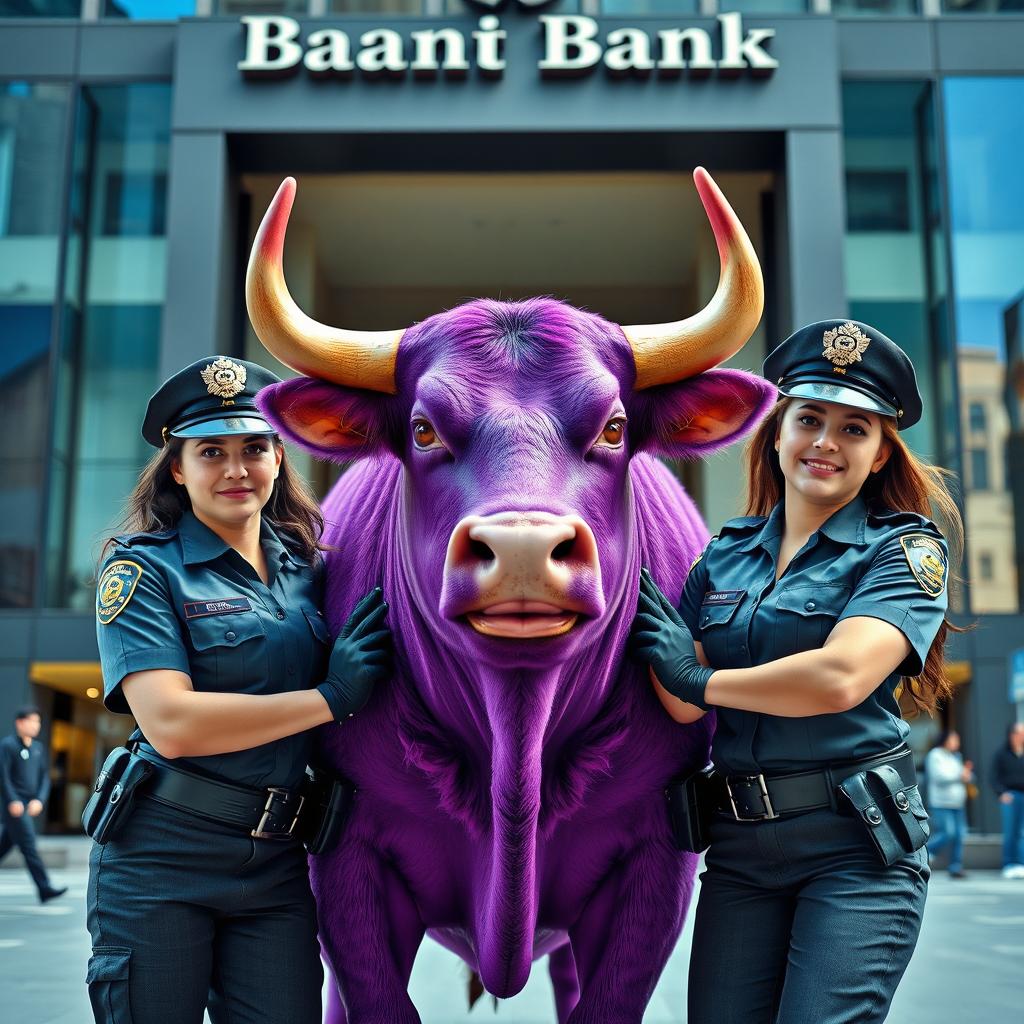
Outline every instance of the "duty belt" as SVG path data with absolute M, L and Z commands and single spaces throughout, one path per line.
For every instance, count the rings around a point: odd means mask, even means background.
M 807 771 L 776 774 L 725 775 L 716 772 L 710 781 L 716 810 L 740 821 L 754 822 L 774 819 L 787 814 L 801 813 L 827 808 L 838 810 L 835 788 L 852 775 L 869 768 L 885 765 L 893 767 L 907 786 L 916 785 L 912 750 L 903 746 L 894 750 L 855 761 L 843 762 Z
M 296 830 L 305 800 L 298 790 L 275 787 L 260 789 L 236 785 L 169 766 L 139 753 L 154 766 L 153 776 L 144 793 L 146 797 L 218 822 L 243 828 L 254 838 L 280 840 L 297 839 Z

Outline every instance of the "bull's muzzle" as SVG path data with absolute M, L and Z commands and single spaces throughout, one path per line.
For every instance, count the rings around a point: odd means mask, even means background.
M 581 616 L 598 617 L 604 610 L 598 551 L 593 532 L 582 518 L 530 511 L 510 511 L 487 516 L 469 516 L 460 521 L 451 534 L 447 552 L 441 598 L 441 613 L 448 618 L 464 617 L 478 633 L 496 637 L 528 639 L 558 636 L 571 630 Z

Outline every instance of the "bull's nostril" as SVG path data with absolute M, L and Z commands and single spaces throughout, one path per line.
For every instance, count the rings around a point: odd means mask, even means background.
M 569 557 L 573 550 L 575 543 L 575 538 L 570 538 L 558 544 L 552 551 L 552 559 L 557 560 L 563 560 Z
M 478 540 L 470 540 L 469 546 L 472 554 L 481 561 L 493 561 L 495 557 L 494 553 L 488 545 Z

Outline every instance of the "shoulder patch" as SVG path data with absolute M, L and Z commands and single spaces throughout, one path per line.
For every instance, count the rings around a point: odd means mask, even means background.
M 97 601 L 96 605 L 97 617 L 102 625 L 106 625 L 113 621 L 117 616 L 129 603 L 143 571 L 142 566 L 131 560 L 119 559 L 110 563 L 104 571 L 97 585 Z
M 940 543 L 933 537 L 920 533 L 913 533 L 901 537 L 900 540 L 911 571 L 922 590 L 930 597 L 935 598 L 942 594 L 945 588 L 948 565 L 947 559 Z

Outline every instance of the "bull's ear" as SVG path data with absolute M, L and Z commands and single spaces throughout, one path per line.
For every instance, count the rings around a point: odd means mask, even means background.
M 739 370 L 720 369 L 705 372 L 693 378 L 669 385 L 647 389 L 634 395 L 639 420 L 640 436 L 637 442 L 638 449 L 671 458 L 698 458 L 731 444 L 753 431 L 770 409 L 776 398 L 776 388 L 759 376 Z
M 258 393 L 256 403 L 267 419 L 282 436 L 322 458 L 338 462 L 347 462 L 372 454 L 378 454 L 387 448 L 386 413 L 384 407 L 389 397 L 363 390 L 357 390 L 308 378 L 301 377 L 268 386 Z

